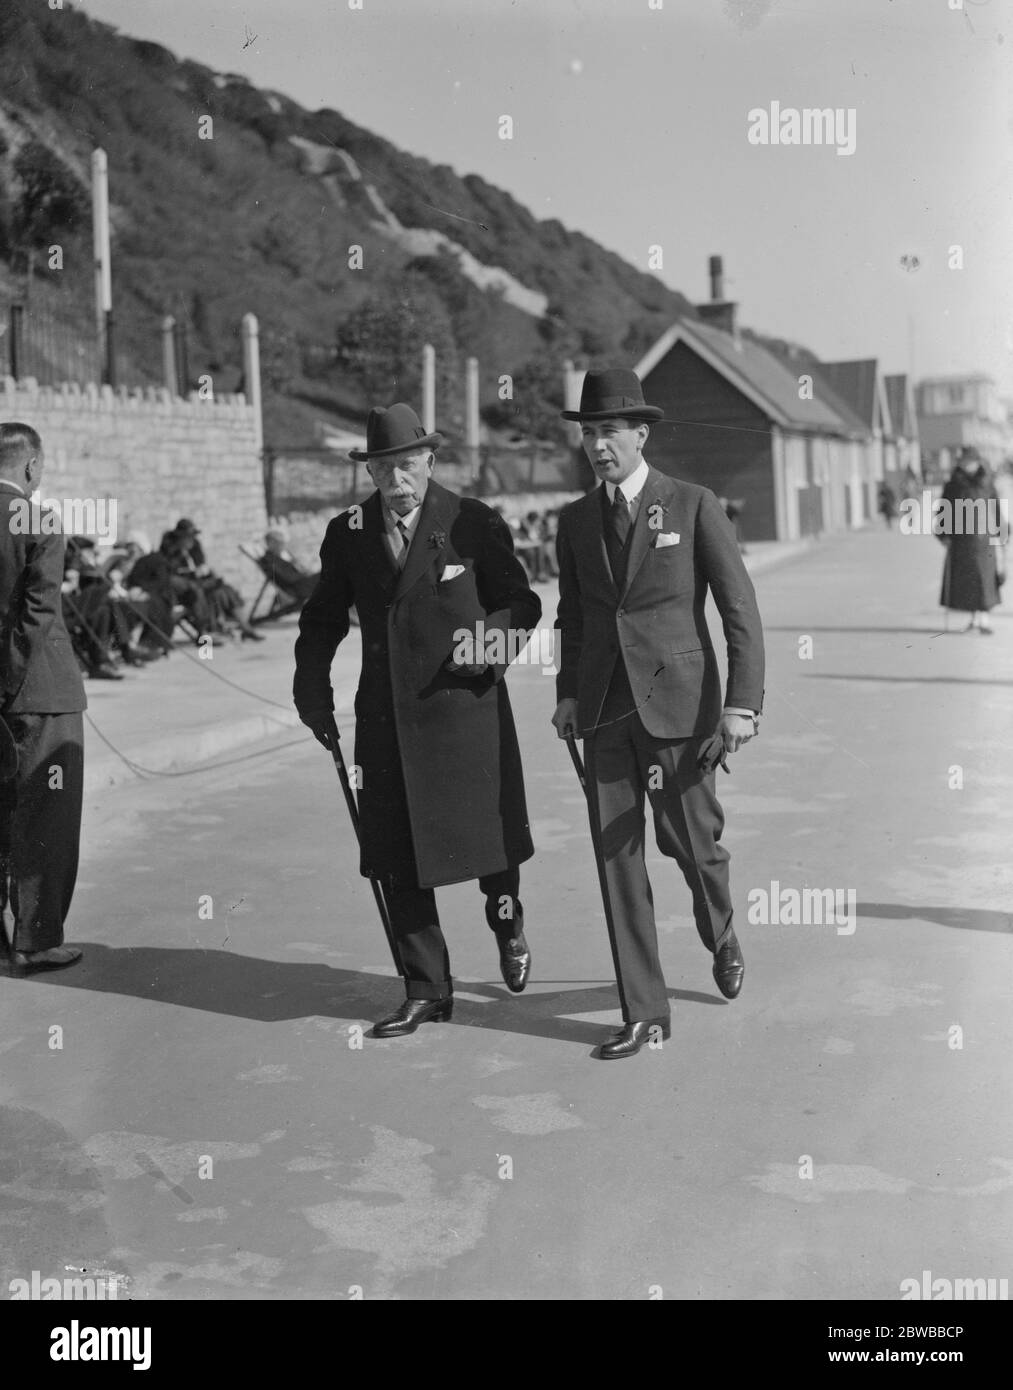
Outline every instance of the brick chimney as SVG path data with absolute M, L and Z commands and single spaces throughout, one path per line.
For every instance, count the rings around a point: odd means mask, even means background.
M 724 300 L 724 281 L 722 256 L 712 255 L 709 259 L 708 265 L 711 288 L 711 297 L 709 302 L 697 304 L 697 311 L 701 319 L 708 324 L 730 334 L 738 342 L 738 335 L 736 319 L 737 303 Z

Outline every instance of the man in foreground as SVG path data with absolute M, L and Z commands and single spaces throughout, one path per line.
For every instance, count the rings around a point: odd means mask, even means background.
M 382 881 L 407 998 L 397 1010 L 374 1027 L 375 1037 L 411 1034 L 425 1021 L 450 1019 L 454 1002 L 450 966 L 433 890 L 438 886 L 478 878 L 488 924 L 496 934 L 503 978 L 512 993 L 524 990 L 531 964 L 519 894 L 519 865 L 532 856 L 520 757 L 504 675 L 510 660 L 537 622 L 542 608 L 515 556 L 507 524 L 482 502 L 460 497 L 431 480 L 441 434 L 426 433 L 410 406 L 402 403 L 369 412 L 366 449 L 351 456 L 366 462 L 377 491 L 330 523 L 321 548 L 321 575 L 300 616 L 293 698 L 301 718 L 328 749 L 335 733 L 330 668 L 335 650 L 350 630 L 349 609 L 356 607 L 361 625 L 363 662 L 356 700 L 355 766 L 360 770 L 359 802 L 362 873 Z
M 697 932 L 714 959 L 713 977 L 726 999 L 738 996 L 744 973 L 743 957 L 732 926 L 727 852 L 719 843 L 725 817 L 716 796 L 714 763 L 699 765 L 704 743 L 720 734 L 717 752 L 733 752 L 755 734 L 763 697 L 764 654 L 759 612 L 733 530 L 712 491 L 665 476 L 647 464 L 642 451 L 661 409 L 645 404 L 640 379 L 630 370 L 587 372 L 578 411 L 562 414 L 581 423 L 583 448 L 602 485 L 561 512 L 558 531 L 560 656 L 554 724 L 559 737 L 584 737 L 593 829 L 603 860 L 607 887 L 606 914 L 624 1026 L 598 1053 L 603 1060 L 633 1056 L 656 1032 L 669 1037 L 670 1009 L 659 955 L 651 886 L 645 866 L 645 795 L 651 806 L 659 850 L 677 861 L 691 891 Z M 722 709 L 718 667 L 703 611 L 709 589 L 721 614 L 728 650 L 728 686 Z

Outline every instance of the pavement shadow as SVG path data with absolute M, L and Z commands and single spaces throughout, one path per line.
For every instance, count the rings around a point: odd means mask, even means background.
M 801 633 L 870 634 L 940 636 L 944 635 L 963 635 L 963 629 L 952 627 L 947 634 L 941 622 L 938 626 L 931 627 L 893 626 L 851 626 L 843 625 L 833 626 L 802 623 L 791 625 L 776 625 L 764 623 L 764 632 L 789 632 L 797 635 Z
M 856 915 L 883 920 L 907 920 L 928 921 L 951 928 L 996 933 L 1013 934 L 1013 913 L 1000 910 L 868 902 L 859 902 L 856 906 Z
M 84 959 L 71 969 L 23 975 L 20 981 L 126 996 L 260 1022 L 278 1022 L 316 1016 L 371 1023 L 397 1007 L 404 995 L 399 979 L 322 964 L 278 962 L 220 950 L 147 947 L 113 947 L 96 943 L 76 943 L 84 946 Z M 460 981 L 460 992 L 487 997 L 488 1003 L 456 998 L 453 1024 L 597 1046 L 617 1025 L 574 1020 L 563 1015 L 619 1009 L 615 983 L 604 982 L 586 987 L 515 995 L 497 984 Z M 725 1004 L 722 998 L 690 991 L 668 991 L 675 1002 Z
M 881 675 L 862 675 L 851 673 L 821 673 L 812 672 L 803 674 L 805 679 L 858 682 L 893 683 L 965 684 L 1007 687 L 1013 685 L 1013 681 L 1007 680 L 981 679 L 970 677 L 949 676 Z

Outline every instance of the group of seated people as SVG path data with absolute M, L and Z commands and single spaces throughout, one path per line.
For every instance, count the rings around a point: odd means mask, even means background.
M 558 528 L 559 508 L 539 512 L 532 509 L 525 516 L 507 519 L 513 534 L 515 553 L 525 567 L 530 583 L 546 582 L 558 576 L 555 541 Z
M 158 549 L 153 551 L 142 533 L 133 533 L 125 542 L 114 544 L 102 558 L 95 542 L 87 537 L 67 537 L 62 595 L 64 618 L 82 669 L 94 679 L 122 680 L 121 665 L 142 666 L 172 652 L 174 627 L 181 621 L 192 639 L 220 645 L 228 635 L 256 641 L 264 640 L 244 614 L 244 602 L 237 590 L 209 567 L 194 522 L 185 517 L 163 535 Z M 284 534 L 274 529 L 265 537 L 266 551 L 259 563 L 265 575 L 284 593 L 305 602 L 317 579 L 301 570 L 286 549 Z

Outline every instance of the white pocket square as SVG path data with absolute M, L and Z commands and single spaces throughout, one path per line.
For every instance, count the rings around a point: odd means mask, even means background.
M 440 578 L 440 582 L 444 582 L 454 579 L 464 572 L 466 566 L 460 565 L 450 565 L 446 565 Z
M 680 533 L 659 533 L 655 543 L 655 548 L 661 548 L 676 545 L 680 542 Z

